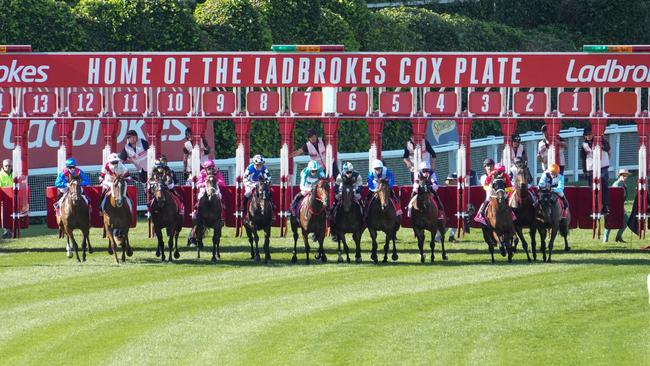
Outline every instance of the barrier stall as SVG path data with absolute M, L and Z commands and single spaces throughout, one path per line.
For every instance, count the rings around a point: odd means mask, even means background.
M 240 229 L 243 209 L 243 173 L 250 157 L 249 134 L 253 119 L 277 119 L 280 129 L 280 185 L 272 191 L 279 212 L 274 224 L 282 226 L 282 234 L 286 234 L 286 218 L 295 189 L 291 153 L 295 121 L 301 119 L 319 119 L 324 125 L 326 148 L 325 164 L 330 175 L 338 155 L 338 126 L 342 119 L 366 120 L 370 139 L 368 161 L 381 158 L 383 126 L 388 121 L 400 119 L 410 121 L 416 146 L 415 163 L 421 159 L 427 125 L 430 120 L 443 119 L 455 121 L 460 135 L 456 164 L 458 185 L 440 191 L 448 216 L 448 226 L 462 227 L 469 203 L 477 207 L 484 196 L 480 187 L 469 187 L 471 126 L 486 120 L 499 120 L 504 136 L 504 160 L 509 161 L 511 136 L 520 120 L 543 120 L 549 134 L 548 163 L 559 161 L 559 131 L 564 120 L 587 119 L 592 124 L 595 137 L 596 168 L 600 162 L 602 134 L 608 120 L 635 119 L 639 128 L 640 150 L 639 195 L 647 195 L 647 115 L 640 104 L 648 94 L 650 54 L 637 53 L 343 53 L 341 47 L 275 47 L 276 52 L 178 53 L 89 53 L 1 54 L 0 63 L 32 64 L 38 77 L 23 75 L 3 83 L 0 100 L 11 105 L 7 118 L 13 119 L 17 146 L 27 173 L 27 154 L 25 121 L 35 118 L 55 118 L 58 126 L 60 147 L 59 164 L 72 153 L 71 134 L 75 118 L 99 118 L 102 124 L 106 146 L 103 155 L 115 150 L 116 119 L 124 117 L 143 119 L 151 147 L 149 163 L 164 151 L 160 133 L 164 118 L 175 118 L 192 123 L 194 145 L 198 146 L 211 121 L 234 123 L 237 143 L 234 184 L 223 193 L 226 204 L 226 224 Z M 589 197 L 593 203 L 589 213 L 579 205 L 575 205 L 573 225 L 595 228 L 602 218 L 601 180 L 597 172 L 590 188 L 566 188 L 569 201 L 583 202 Z M 610 202 L 611 213 L 605 220 L 606 228 L 620 222 L 623 216 L 616 203 L 617 190 L 612 190 Z M 196 189 L 178 187 L 186 202 L 185 224 L 190 225 L 189 214 L 196 198 Z M 192 152 L 192 171 L 198 173 L 198 149 Z M 409 186 L 397 190 L 403 201 L 410 195 Z M 644 225 L 646 218 L 644 209 L 637 219 Z

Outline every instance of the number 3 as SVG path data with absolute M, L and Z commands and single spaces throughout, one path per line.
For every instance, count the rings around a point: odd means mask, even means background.
M 488 112 L 489 110 L 489 95 L 485 94 L 483 96 L 482 94 L 482 99 L 483 103 L 481 107 L 481 111 L 484 112 Z

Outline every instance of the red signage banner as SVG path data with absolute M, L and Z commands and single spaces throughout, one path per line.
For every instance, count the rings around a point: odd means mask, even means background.
M 251 87 L 299 87 L 304 86 L 373 87 L 618 87 L 650 87 L 650 54 L 528 53 L 286 53 L 254 52 L 234 53 L 64 53 L 0 54 L 0 87 Z
M 29 147 L 29 169 L 54 168 L 57 164 L 57 151 L 59 147 L 59 132 L 55 120 L 39 120 L 35 119 L 30 121 L 28 149 Z M 75 119 L 73 133 L 73 142 L 72 153 L 80 165 L 102 165 L 102 150 L 105 146 L 103 130 L 100 120 L 92 119 Z M 191 121 L 183 121 L 175 119 L 165 119 L 162 123 L 161 139 L 162 143 L 162 153 L 166 155 L 170 161 L 182 161 L 183 157 L 182 151 L 185 140 L 185 129 L 191 126 Z M 116 133 L 119 153 L 126 142 L 126 132 L 132 129 L 136 131 L 142 139 L 146 137 L 146 126 L 143 119 L 121 119 L 117 126 Z M 13 123 L 9 120 L 0 120 L 2 143 L 0 147 L 0 158 L 11 157 L 11 150 L 15 147 L 12 132 Z M 213 149 L 214 132 L 210 124 L 206 130 L 206 138 Z M 232 123 L 228 121 L 218 121 L 214 123 Z

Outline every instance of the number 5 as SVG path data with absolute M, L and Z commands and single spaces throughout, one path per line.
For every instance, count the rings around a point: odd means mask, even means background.
M 392 112 L 399 112 L 399 96 L 398 94 L 394 94 L 392 98 L 392 102 L 391 109 Z

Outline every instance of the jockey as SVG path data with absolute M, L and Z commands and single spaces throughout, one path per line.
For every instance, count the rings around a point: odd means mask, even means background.
M 438 187 L 439 189 L 436 172 L 432 170 L 430 165 L 428 161 L 420 162 L 418 174 L 416 179 L 413 185 L 413 189 L 411 195 L 411 199 L 408 205 L 408 212 L 407 214 L 410 218 L 412 207 L 415 203 L 418 190 L 420 185 L 424 185 L 428 186 L 430 190 L 433 194 L 435 200 L 439 211 L 439 216 L 444 216 L 444 207 L 437 193 Z
M 390 190 L 391 200 L 393 201 L 397 215 L 403 214 L 392 189 L 394 185 L 394 178 L 393 174 L 391 170 L 384 166 L 382 160 L 376 159 L 372 165 L 372 170 L 368 173 L 367 180 L 368 187 L 371 192 L 377 192 L 378 187 L 381 179 L 387 179 Z M 367 203 L 366 207 L 369 207 L 369 202 L 373 199 L 374 195 L 370 194 L 367 197 Z
M 342 168 L 343 172 L 337 176 L 334 188 L 335 195 L 335 201 L 338 201 L 340 198 L 341 193 L 340 193 L 343 186 L 343 182 L 344 178 L 348 180 L 352 180 L 355 194 L 354 195 L 355 200 L 359 201 L 361 197 L 361 193 L 363 182 L 361 176 L 354 168 L 351 162 L 344 163 Z
M 128 181 L 132 181 L 127 168 L 121 161 L 120 157 L 115 153 L 111 153 L 108 157 L 107 162 L 103 167 L 99 175 L 99 181 L 102 187 L 102 191 L 100 197 L 100 212 L 103 212 L 107 194 L 111 191 L 113 183 L 116 177 L 120 176 L 124 177 Z M 132 204 L 127 196 L 127 200 L 130 207 Z
M 175 202 L 182 216 L 184 212 L 184 201 L 180 194 L 175 189 L 175 180 L 173 171 L 169 168 L 167 164 L 166 157 L 163 155 L 155 161 L 152 173 L 152 181 L 156 181 L 159 177 L 167 187 L 171 194 L 176 198 Z
M 226 185 L 224 177 L 222 173 L 216 166 L 212 159 L 205 161 L 202 165 L 202 169 L 200 173 L 199 177 L 197 181 L 197 187 L 199 190 L 193 212 L 192 213 L 192 219 L 196 220 L 196 216 L 198 211 L 198 207 L 200 200 L 206 191 L 206 185 L 207 177 L 211 175 L 215 177 L 217 185 L 215 186 L 217 198 L 218 196 L 221 201 L 221 189 L 224 189 Z M 222 217 L 224 211 L 222 209 Z
M 64 198 L 68 191 L 68 186 L 71 180 L 75 178 L 80 179 L 80 183 L 82 187 L 89 186 L 90 184 L 90 180 L 88 176 L 80 169 L 76 168 L 76 159 L 72 158 L 68 158 L 66 161 L 66 167 L 62 171 L 58 173 L 55 183 L 55 187 L 58 188 L 58 194 L 59 198 L 53 206 L 58 210 Z M 88 201 L 84 195 L 84 198 L 88 204 Z
M 560 166 L 557 164 L 551 164 L 547 171 L 544 172 L 540 178 L 538 186 L 540 190 L 545 189 L 549 189 L 558 195 L 561 199 L 563 204 L 562 217 L 565 218 L 566 216 L 566 210 L 569 206 L 568 201 L 564 194 L 564 176 L 560 172 Z
M 519 169 L 523 169 L 525 171 L 526 175 L 527 183 L 529 186 L 533 184 L 533 180 L 532 175 L 527 165 L 527 164 L 526 160 L 520 157 L 516 157 L 513 161 L 513 165 L 511 167 L 509 175 L 510 175 L 511 180 L 514 180 Z
M 491 168 L 489 163 L 492 159 L 487 159 L 484 163 L 486 169 L 486 174 L 481 178 L 483 187 L 486 191 L 486 197 L 480 208 L 478 213 L 475 218 L 476 222 L 486 225 L 485 216 L 487 205 L 493 195 L 492 182 L 498 179 L 502 179 L 505 184 L 505 190 L 508 194 L 514 190 L 509 176 L 506 172 L 506 168 L 503 164 L 499 163 L 495 165 L 493 170 L 487 170 Z
M 300 172 L 300 193 L 297 194 L 292 204 L 292 211 L 297 214 L 297 208 L 299 203 L 307 194 L 311 192 L 312 188 L 317 182 L 321 180 L 326 179 L 326 175 L 323 169 L 319 165 L 315 160 L 311 160 L 304 169 Z
M 245 190 L 244 197 L 244 210 L 247 210 L 247 205 L 251 195 L 256 186 L 257 182 L 262 181 L 270 182 L 271 178 L 270 172 L 265 165 L 265 160 L 259 153 L 253 157 L 252 162 L 246 169 L 243 177 Z

